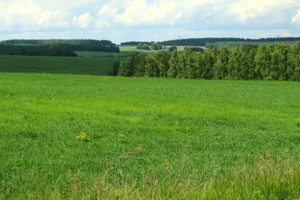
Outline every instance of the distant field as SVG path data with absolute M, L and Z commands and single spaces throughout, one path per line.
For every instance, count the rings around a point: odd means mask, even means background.
M 72 74 L 80 74 L 103 75 L 108 75 L 108 73 L 112 71 L 112 67 L 113 63 L 120 60 L 122 58 L 106 58 L 72 57 L 56 57 L 36 56 L 38 57 L 30 56 L 0 56 L 0 72 L 24 72 L 28 73 L 32 72 L 37 73 L 49 73 Z
M 168 49 L 156 50 L 149 50 L 137 49 L 137 47 L 135 46 L 120 46 L 120 51 L 123 52 L 137 52 L 143 54 L 151 53 L 160 52 L 168 51 Z
M 79 57 L 93 57 L 110 58 L 108 57 L 117 58 L 125 58 L 133 54 L 145 54 L 158 52 L 167 51 L 169 50 L 154 51 L 156 50 L 145 50 L 137 49 L 137 47 L 135 46 L 120 46 L 120 53 L 101 52 L 94 52 L 78 51 L 76 52 Z
M 206 49 L 206 47 L 204 46 L 176 46 L 178 51 L 183 51 L 186 47 L 191 48 L 199 48 Z M 169 49 L 170 47 L 174 47 L 172 46 L 167 46 L 165 47 Z
M 300 82 L 252 81 L 216 81 L 146 78 L 135 78 L 41 74 L 0 73 L 0 199 L 162 199 L 299 199 L 300 191 L 299 178 L 300 142 Z M 27 61 L 16 56 L 19 65 L 32 66 L 40 59 L 49 59 L 28 57 Z M 101 58 L 85 60 L 81 58 L 73 60 L 74 66 L 76 62 L 101 62 Z M 64 58 L 54 60 L 62 66 Z M 50 58 L 51 65 L 55 62 Z

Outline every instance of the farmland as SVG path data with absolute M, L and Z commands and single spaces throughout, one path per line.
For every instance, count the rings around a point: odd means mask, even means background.
M 300 82 L 254 81 L 216 81 L 148 78 L 134 78 L 76 75 L 0 73 L 0 199 L 118 199 L 134 199 L 139 198 L 150 199 L 169 198 L 192 199 L 214 199 L 222 197 L 226 199 L 292 199 L 299 198 L 299 173 L 300 103 Z M 37 66 L 37 58 L 28 57 L 28 65 Z M 85 65 L 98 60 L 89 58 Z M 65 58 L 56 58 L 57 63 L 63 62 Z M 81 58 L 67 58 L 74 59 L 74 66 Z M 36 67 L 37 72 L 43 72 L 41 68 Z M 18 61 L 18 57 L 14 57 L 15 62 L 27 63 Z
M 109 72 L 111 72 L 113 63 L 120 60 L 122 58 L 108 57 L 74 57 L 58 57 L 36 56 L 0 56 L 0 72 L 7 72 L 46 73 L 74 74 L 80 74 L 103 75 L 108 75 Z
M 108 75 L 112 70 L 113 63 L 124 59 L 133 54 L 146 54 L 155 52 L 159 52 L 152 50 L 148 51 L 144 50 L 139 50 L 134 46 L 120 46 L 121 51 L 120 53 L 108 52 L 99 52 L 77 51 L 78 57 L 65 57 L 43 56 L 22 56 L 0 55 L 0 72 L 10 72 L 43 73 L 49 73 L 72 74 L 80 74 L 103 75 Z

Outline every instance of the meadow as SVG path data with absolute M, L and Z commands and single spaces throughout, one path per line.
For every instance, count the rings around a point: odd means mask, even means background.
M 4 73 L 0 74 L 0 199 L 296 199 L 300 197 L 299 173 L 300 105 L 300 82 L 258 81 L 216 81 L 150 78 L 135 78 L 77 75 Z
M 108 75 L 112 71 L 112 67 L 113 63 L 122 59 L 123 58 L 107 57 L 72 57 L 34 56 L 9 56 L 0 55 L 0 72 L 40 73 L 48 73 L 71 74 L 80 74 L 103 75 Z

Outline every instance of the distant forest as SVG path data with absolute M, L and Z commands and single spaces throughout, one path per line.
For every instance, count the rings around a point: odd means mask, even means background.
M 144 55 L 134 55 L 119 63 L 114 63 L 113 75 L 125 76 L 148 77 L 182 78 L 195 79 L 219 79 L 242 80 L 289 80 L 300 81 L 300 40 L 294 45 L 288 45 L 284 43 L 266 44 L 259 45 L 258 48 L 240 46 L 229 49 L 225 48 L 210 50 L 206 50 L 203 52 L 194 52 L 187 48 L 182 52 L 178 52 L 175 49 L 172 54 L 166 53 L 156 53 Z
M 253 42 L 219 42 L 211 43 L 207 42 L 205 45 L 206 48 L 209 49 L 216 49 L 225 48 L 230 49 L 234 47 L 240 46 L 247 47 L 252 47 L 256 48 L 260 45 L 265 43 Z
M 158 42 L 163 45 L 174 46 L 205 46 L 207 42 L 208 43 L 225 42 L 257 42 L 264 43 L 283 42 L 295 42 L 299 40 L 300 40 L 300 37 L 285 37 L 281 38 L 268 38 L 254 39 L 234 38 L 199 38 L 183 39 L 173 40 L 161 42 Z
M 300 37 L 281 37 L 279 38 L 268 38 L 254 39 L 234 38 L 200 38 L 180 39 L 167 41 L 159 42 L 160 44 L 168 46 L 206 46 L 207 43 L 231 42 L 244 42 L 248 43 L 247 46 L 250 43 L 264 43 L 285 42 L 295 42 L 299 40 L 300 40 Z M 135 46 L 141 43 L 150 45 L 150 44 L 154 42 L 146 42 L 130 41 L 132 42 L 127 42 L 121 43 L 121 45 L 128 46 Z M 259 44 L 255 44 L 256 46 Z
M 75 54 L 74 51 L 79 51 L 102 52 L 114 52 L 119 53 L 120 51 L 119 47 L 110 41 L 102 40 L 101 41 L 95 40 L 9 40 L 5 41 L 0 41 L 0 54 L 5 55 L 21 55 L 44 56 L 76 56 L 76 52 Z
M 152 45 L 150 44 L 155 42 L 143 42 L 135 41 L 131 41 L 129 42 L 125 42 L 121 43 L 121 46 L 138 46 L 140 44 L 145 44 L 149 46 L 150 45 Z
M 115 44 L 108 40 L 67 40 L 57 39 L 53 39 L 51 40 L 10 40 L 0 41 L 0 44 L 13 45 L 48 45 L 63 44 L 82 45 L 115 45 Z

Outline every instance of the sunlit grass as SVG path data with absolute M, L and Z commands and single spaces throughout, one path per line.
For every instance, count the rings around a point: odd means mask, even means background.
M 112 199 L 116 198 L 131 199 L 166 199 L 170 198 L 187 199 L 297 199 L 299 191 L 300 86 L 299 82 L 235 81 L 214 81 L 167 79 L 107 77 L 68 75 L 0 73 L 0 199 Z

